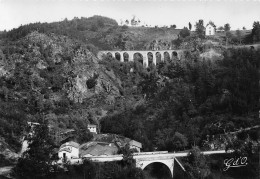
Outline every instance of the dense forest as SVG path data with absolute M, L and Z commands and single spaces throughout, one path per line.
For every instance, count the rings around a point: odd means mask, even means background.
M 183 150 L 192 146 L 197 145 L 201 146 L 207 135 L 225 134 L 243 128 L 256 125 L 258 121 L 257 116 L 259 97 L 259 51 L 243 49 L 236 50 L 232 49 L 225 52 L 223 59 L 214 62 L 201 59 L 188 53 L 184 60 L 172 60 L 160 63 L 157 67 L 151 67 L 147 69 L 137 66 L 132 74 L 125 71 L 126 75 L 118 75 L 123 77 L 124 84 L 128 99 L 132 92 L 127 91 L 133 90 L 131 87 L 136 85 L 140 93 L 145 97 L 137 104 L 131 108 L 127 107 L 117 114 L 109 115 L 101 120 L 102 132 L 117 133 L 136 139 L 144 144 L 145 150 L 166 150 L 170 151 Z M 127 69 L 127 64 L 112 65 L 114 68 Z M 140 78 L 139 82 L 135 83 L 136 75 Z M 256 139 L 256 134 L 252 134 L 253 139 Z M 116 73 L 120 69 L 114 69 Z M 125 106 L 130 106 L 126 103 Z M 115 61 L 113 63 L 120 63 Z

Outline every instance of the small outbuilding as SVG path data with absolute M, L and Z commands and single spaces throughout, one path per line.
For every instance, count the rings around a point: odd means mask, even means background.
M 75 158 L 79 158 L 79 144 L 75 142 L 71 141 L 69 142 L 67 142 L 61 145 L 58 153 L 58 157 L 63 160 L 69 160 Z
M 88 130 L 93 133 L 97 134 L 97 125 L 89 124 L 88 125 Z

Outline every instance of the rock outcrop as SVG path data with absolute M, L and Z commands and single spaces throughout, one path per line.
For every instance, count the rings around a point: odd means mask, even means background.
M 13 112 L 17 112 L 16 116 L 20 116 L 20 112 L 24 115 L 18 120 L 12 118 L 10 112 L 1 119 L 3 124 L 10 126 L 8 121 L 12 120 L 14 127 L 25 129 L 26 121 L 37 120 L 37 113 L 44 113 L 50 124 L 58 128 L 74 128 L 76 131 L 80 129 L 86 129 L 88 123 L 98 123 L 98 119 L 106 115 L 109 107 L 115 103 L 115 99 L 120 95 L 121 81 L 115 77 L 113 70 L 108 71 L 104 65 L 99 63 L 99 59 L 80 42 L 68 38 L 64 36 L 58 36 L 54 34 L 43 34 L 36 32 L 32 32 L 25 37 L 15 42 L 11 53 L 2 55 L 0 61 L 0 72 L 1 84 L 0 93 L 4 98 L 1 105 L 8 105 L 13 106 Z M 18 155 L 8 148 L 10 147 L 5 147 L 0 152 L 7 158 L 14 158 Z M 11 135 L 6 135 L 3 131 L 7 130 L 5 126 L 0 126 L 0 137 L 4 138 Z M 12 137 L 18 142 L 22 134 L 16 130 Z M 21 119 L 24 126 L 20 126 L 19 120 Z M 13 104 L 19 104 L 17 108 Z M 10 50 L 10 46 L 7 46 L 8 50 Z

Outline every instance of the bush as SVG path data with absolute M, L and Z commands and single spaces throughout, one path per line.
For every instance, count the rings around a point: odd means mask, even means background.
M 198 147 L 193 147 L 191 151 L 185 164 L 185 168 L 187 172 L 190 179 L 205 178 L 209 176 L 210 174 L 210 170 L 208 164 L 207 164 L 205 156 L 203 155 Z
M 185 27 L 180 31 L 180 35 L 183 39 L 184 38 L 188 36 L 190 36 L 190 32 L 187 27 Z
M 67 165 L 65 166 L 67 171 L 66 173 L 63 171 L 59 171 L 58 170 L 56 174 L 53 174 L 51 178 L 84 178 L 82 177 L 89 179 L 104 179 L 108 178 L 115 179 L 144 179 L 144 172 L 139 168 L 137 168 L 133 166 L 123 167 L 120 162 L 113 162 L 97 163 L 87 160 L 83 160 L 83 164 L 77 165 Z
M 90 89 L 94 88 L 97 83 L 97 79 L 99 75 L 98 74 L 94 74 L 94 76 L 86 81 L 86 82 L 88 89 Z

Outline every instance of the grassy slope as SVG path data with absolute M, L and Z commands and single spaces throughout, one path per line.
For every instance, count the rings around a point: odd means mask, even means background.
M 142 39 L 149 41 L 156 39 L 161 39 L 168 40 L 173 38 L 173 36 L 177 36 L 179 33 L 181 29 L 165 28 L 159 28 L 141 27 L 129 27 L 128 30 L 128 32 L 134 33 L 134 34 L 142 36 Z

